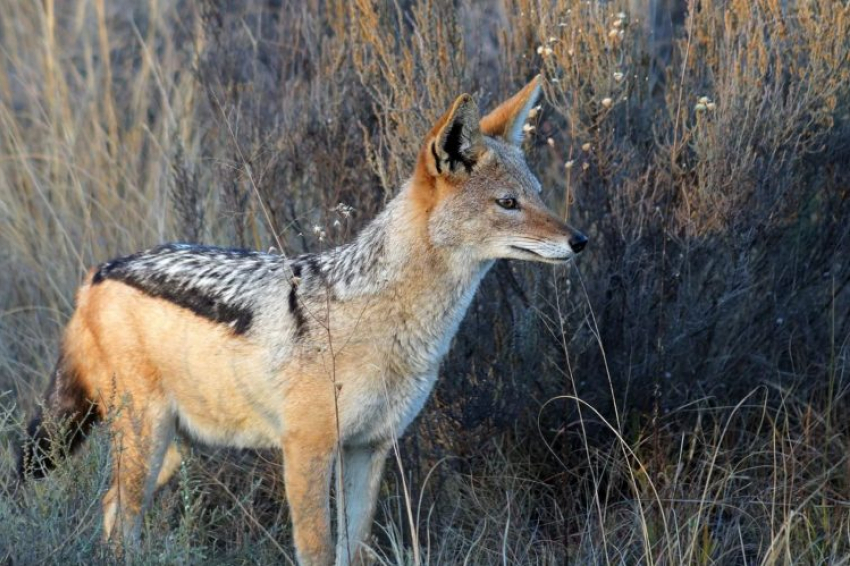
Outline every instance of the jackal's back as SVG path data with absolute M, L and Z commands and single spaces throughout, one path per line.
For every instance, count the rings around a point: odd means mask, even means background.
M 227 324 L 238 334 L 245 334 L 251 329 L 257 304 L 263 290 L 268 284 L 279 281 L 285 269 L 285 261 L 279 256 L 244 250 L 185 244 L 166 244 L 135 254 L 119 258 L 100 265 L 92 277 L 92 285 L 97 285 L 107 280 L 116 280 L 135 288 L 148 296 L 169 301 L 213 322 Z

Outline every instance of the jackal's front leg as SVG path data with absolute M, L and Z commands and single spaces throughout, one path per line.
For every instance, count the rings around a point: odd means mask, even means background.
M 333 561 L 329 514 L 329 489 L 334 451 L 333 443 L 328 443 L 325 438 L 320 438 L 310 435 L 300 435 L 292 434 L 284 438 L 283 445 L 285 489 L 291 517 L 298 561 L 301 566 L 329 566 Z
M 364 543 L 369 535 L 373 518 L 378 489 L 382 478 L 384 465 L 389 446 L 372 446 L 345 447 L 337 460 L 337 524 L 338 536 L 336 562 L 337 566 L 345 566 L 351 564 L 361 565 L 370 563 Z

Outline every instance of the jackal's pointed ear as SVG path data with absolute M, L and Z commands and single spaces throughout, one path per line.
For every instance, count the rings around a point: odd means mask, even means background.
M 421 158 L 432 176 L 461 176 L 471 173 L 484 149 L 483 141 L 479 127 L 479 113 L 477 105 L 469 94 L 463 94 L 455 100 L 452 106 L 436 124 L 426 139 L 426 144 L 423 148 Z
M 521 144 L 523 136 L 523 128 L 531 111 L 538 99 L 541 89 L 541 76 L 537 75 L 522 89 L 512 97 L 504 102 L 481 120 L 480 128 L 483 133 L 490 136 L 503 138 L 507 142 L 517 145 Z

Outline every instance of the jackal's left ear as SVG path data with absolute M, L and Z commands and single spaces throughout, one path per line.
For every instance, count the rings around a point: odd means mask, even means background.
M 483 133 L 490 136 L 503 138 L 507 142 L 517 145 L 521 144 L 523 136 L 523 128 L 529 116 L 530 111 L 534 106 L 539 96 L 541 89 L 541 76 L 537 75 L 527 85 L 511 98 L 504 102 L 481 120 L 480 127 Z
M 469 94 L 463 94 L 455 100 L 452 106 L 433 128 L 429 135 L 423 148 L 421 157 L 427 165 L 428 170 L 432 176 L 461 176 L 471 173 L 484 149 L 483 141 L 479 127 L 479 113 L 477 105 Z

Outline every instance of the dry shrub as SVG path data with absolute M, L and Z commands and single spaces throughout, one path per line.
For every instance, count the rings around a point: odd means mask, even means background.
M 705 394 L 731 400 L 764 380 L 786 384 L 825 379 L 834 341 L 843 342 L 849 330 L 844 316 L 830 323 L 829 311 L 847 312 L 850 268 L 838 259 L 847 252 L 846 218 L 850 211 L 845 174 L 836 165 L 847 158 L 848 42 L 848 13 L 827 1 L 783 8 L 780 2 L 694 2 L 676 37 L 672 62 L 663 77 L 650 77 L 652 54 L 644 51 L 647 41 L 634 13 L 622 20 L 611 10 L 580 2 L 560 2 L 538 30 L 541 44 L 552 38 L 553 55 L 544 59 L 552 105 L 566 121 L 557 143 L 574 166 L 566 170 L 565 199 L 575 197 L 577 222 L 593 235 L 593 260 L 580 263 L 622 406 L 649 409 L 657 402 L 667 409 Z M 572 370 L 588 380 L 603 363 L 590 335 Z

